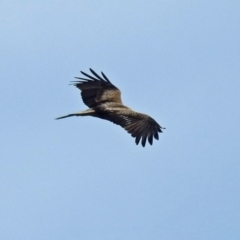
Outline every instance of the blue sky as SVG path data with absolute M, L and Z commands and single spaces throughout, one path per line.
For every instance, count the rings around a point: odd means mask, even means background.
M 240 188 L 240 129 L 239 125 L 240 113 L 240 73 L 239 69 L 240 57 L 240 1 L 175 0 L 141 1 L 4 1 L 0 2 L 0 53 L 1 80 L 0 84 L 1 106 L 0 197 L 0 238 L 5 240 L 76 239 L 139 239 L 185 240 L 240 239 Z M 81 101 L 78 89 L 67 84 L 83 71 L 88 72 L 89 66 L 97 72 L 103 71 L 114 84 L 121 89 L 123 102 L 135 110 L 149 114 L 166 128 L 158 141 L 143 148 L 135 145 L 134 139 L 118 126 L 103 120 L 91 118 L 71 118 L 55 121 L 53 118 L 88 108 Z

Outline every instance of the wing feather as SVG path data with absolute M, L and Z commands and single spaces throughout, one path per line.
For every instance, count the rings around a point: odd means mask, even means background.
M 110 81 L 107 77 L 103 72 L 102 73 L 101 71 L 102 75 L 106 81 L 110 82 Z
M 107 81 L 105 80 L 94 71 L 90 68 L 90 70 L 93 75 L 97 77 L 97 79 L 100 79 L 102 81 Z
M 149 134 L 148 138 L 148 142 L 149 142 L 151 146 L 153 142 L 153 135 L 151 134 Z
M 145 114 L 135 112 L 130 109 L 126 109 L 125 111 L 121 111 L 121 114 L 116 113 L 100 114 L 99 117 L 103 119 L 108 120 L 124 128 L 131 136 L 135 138 L 135 142 L 138 146 L 140 140 L 143 147 L 146 145 L 147 140 L 152 146 L 153 141 L 153 137 L 158 140 L 158 132 L 161 132 L 161 128 L 162 128 L 154 119 L 149 116 Z
M 72 84 L 78 88 L 81 92 L 82 99 L 85 104 L 89 107 L 92 108 L 98 106 L 98 104 L 105 102 L 113 102 L 122 104 L 121 97 L 121 93 L 119 89 L 111 83 L 104 73 L 102 73 L 103 78 L 90 68 L 91 73 L 95 76 L 92 76 L 86 73 L 81 71 L 82 74 L 89 78 L 76 77 L 76 79 L 82 80 L 80 81 L 73 81 Z

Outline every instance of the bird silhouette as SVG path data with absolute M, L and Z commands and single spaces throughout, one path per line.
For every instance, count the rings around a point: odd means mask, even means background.
M 141 139 L 142 146 L 145 147 L 146 141 L 148 138 L 148 142 L 152 145 L 153 141 L 153 137 L 158 140 L 159 138 L 158 132 L 162 133 L 162 128 L 154 119 L 147 115 L 142 113 L 136 112 L 131 109 L 123 104 L 121 98 L 121 92 L 117 87 L 113 85 L 103 72 L 101 72 L 102 76 L 99 75 L 94 71 L 90 67 L 90 70 L 93 76 L 81 71 L 81 73 L 88 78 L 76 77 L 75 78 L 81 81 L 73 81 L 72 85 L 76 86 L 81 92 L 82 99 L 85 104 L 90 108 L 87 110 L 70 114 L 60 117 L 55 119 L 61 119 L 74 116 L 90 116 L 99 118 L 107 120 L 119 125 L 125 129 L 131 136 L 135 138 L 135 142 L 137 146 Z

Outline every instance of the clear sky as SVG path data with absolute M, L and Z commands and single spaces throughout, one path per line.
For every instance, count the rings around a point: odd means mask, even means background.
M 2 0 L 0 4 L 0 68 L 1 72 L 0 91 L 1 97 L 0 106 L 1 110 L 0 127 L 1 131 L 0 172 L 0 239 L 7 240 L 77 240 L 81 239 L 158 240 L 240 240 L 240 47 L 240 0 L 197 0 L 109 1 L 105 0 L 59 1 L 20 1 Z M 135 110 L 149 114 L 166 128 L 158 141 L 154 141 L 153 146 L 136 146 L 133 138 L 120 127 L 106 121 L 89 117 L 75 117 L 57 121 L 53 118 L 88 108 L 81 101 L 78 89 L 68 85 L 82 71 L 89 72 L 89 66 L 97 72 L 103 71 L 116 86 L 121 89 L 123 102 Z

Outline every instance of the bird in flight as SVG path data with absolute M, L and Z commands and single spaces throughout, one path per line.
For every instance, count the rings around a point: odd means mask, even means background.
M 153 137 L 158 140 L 159 138 L 158 132 L 161 133 L 163 128 L 152 118 L 145 114 L 134 111 L 122 103 L 120 90 L 115 86 L 114 86 L 103 72 L 101 72 L 102 76 L 99 75 L 94 71 L 90 68 L 92 76 L 86 73 L 81 71 L 81 73 L 88 78 L 76 77 L 75 78 L 81 81 L 73 81 L 73 85 L 77 87 L 81 92 L 82 99 L 85 104 L 89 107 L 87 110 L 70 114 L 60 117 L 55 119 L 60 119 L 75 116 L 90 116 L 99 118 L 107 120 L 119 125 L 125 129 L 131 136 L 135 138 L 135 142 L 138 146 L 140 140 L 143 147 L 145 147 L 146 141 L 148 138 L 148 142 L 152 145 L 153 141 Z

